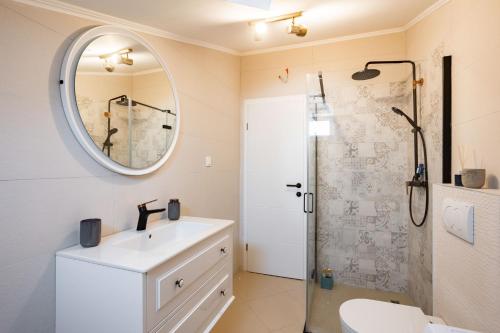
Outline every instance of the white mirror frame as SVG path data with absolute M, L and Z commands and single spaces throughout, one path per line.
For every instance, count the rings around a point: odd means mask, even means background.
M 92 28 L 84 32 L 75 39 L 66 52 L 63 62 L 60 75 L 60 89 L 61 97 L 66 118 L 77 140 L 88 154 L 101 165 L 115 172 L 126 175 L 142 175 L 152 173 L 163 165 L 168 159 L 172 153 L 177 141 L 180 129 L 180 112 L 178 98 L 173 78 L 167 66 L 163 60 L 148 42 L 147 42 L 139 35 L 135 33 L 119 27 L 106 25 Z M 79 60 L 82 54 L 90 43 L 96 39 L 106 35 L 118 35 L 130 38 L 140 43 L 147 48 L 160 64 L 169 79 L 175 103 L 175 110 L 176 116 L 174 137 L 170 146 L 164 156 L 154 164 L 146 168 L 138 169 L 127 167 L 114 161 L 102 152 L 97 146 L 86 130 L 80 115 L 76 100 L 75 91 L 75 75 Z

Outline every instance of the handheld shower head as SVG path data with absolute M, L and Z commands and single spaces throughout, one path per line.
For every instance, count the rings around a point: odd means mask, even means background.
M 416 124 L 414 120 L 413 120 L 401 110 L 400 109 L 396 107 L 392 107 L 392 111 L 397 114 L 404 117 L 410 124 L 415 130 L 419 131 L 420 129 L 420 127 Z
M 104 151 L 107 146 L 108 150 L 108 156 L 110 156 L 110 147 L 113 146 L 113 145 L 110 140 L 111 140 L 111 136 L 117 133 L 118 131 L 118 129 L 117 128 L 113 128 L 109 130 L 106 138 L 102 146 L 102 151 Z
M 396 107 L 392 107 L 392 111 L 397 114 L 401 116 L 404 116 L 404 112 L 398 108 Z

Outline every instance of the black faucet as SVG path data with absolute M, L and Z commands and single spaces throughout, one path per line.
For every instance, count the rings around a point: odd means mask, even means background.
M 148 210 L 146 206 L 148 204 L 156 201 L 159 199 L 156 199 L 151 201 L 143 203 L 138 205 L 139 215 L 137 227 L 138 232 L 146 229 L 147 222 L 149 215 L 162 212 L 166 210 L 165 208 Z

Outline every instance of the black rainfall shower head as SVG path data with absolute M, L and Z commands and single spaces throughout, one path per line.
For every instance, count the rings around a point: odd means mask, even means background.
M 121 97 L 120 100 L 116 101 L 116 104 L 123 106 L 128 106 L 129 104 L 129 99 L 126 97 Z M 135 101 L 132 100 L 132 106 L 136 106 L 137 105 Z
M 366 68 L 361 71 L 356 72 L 352 75 L 352 79 L 355 80 L 359 81 L 360 80 L 366 80 L 374 78 L 380 75 L 380 70 L 376 69 L 371 69 L 364 67 Z

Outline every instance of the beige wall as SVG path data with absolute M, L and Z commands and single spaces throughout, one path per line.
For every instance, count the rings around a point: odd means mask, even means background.
M 352 84 L 351 75 L 354 71 L 360 70 L 367 61 L 375 59 L 399 59 L 406 54 L 404 33 L 397 33 L 388 35 L 309 47 L 294 49 L 283 51 L 242 57 L 241 64 L 241 95 L 242 99 L 307 93 L 307 84 L 305 78 L 308 73 L 316 73 L 320 69 L 325 75 L 325 87 L 329 96 L 328 92 L 334 92 L 334 85 Z M 401 78 L 401 68 L 387 67 L 379 78 L 369 81 L 373 84 L 380 82 Z M 289 68 L 290 73 L 288 83 L 282 83 L 277 77 L 283 73 L 285 68 Z
M 500 282 L 499 278 L 500 266 L 500 202 L 500 190 L 476 190 L 444 185 L 436 185 L 434 189 L 435 203 L 434 211 L 435 223 L 433 227 L 434 239 L 434 305 L 435 315 L 444 319 L 446 324 L 476 331 L 489 333 L 500 332 Z M 446 231 L 443 222 L 442 209 L 443 201 L 449 199 L 474 205 L 474 245 L 470 244 Z
M 145 101 L 144 103 L 163 109 L 169 109 L 175 113 L 175 103 L 170 84 L 167 77 L 161 69 L 158 71 L 147 73 L 138 73 L 133 76 L 132 81 L 133 99 L 140 101 Z
M 55 310 L 55 251 L 78 243 L 79 220 L 90 217 L 99 217 L 103 219 L 105 235 L 133 226 L 137 223 L 137 203 L 159 197 L 158 207 L 165 207 L 169 198 L 177 197 L 181 199 L 184 214 L 212 217 L 238 219 L 239 213 L 239 112 L 240 58 L 212 50 L 148 35 L 144 35 L 170 67 L 179 94 L 181 113 L 181 130 L 177 147 L 168 162 L 154 174 L 141 177 L 126 177 L 108 171 L 88 156 L 76 141 L 65 119 L 61 104 L 58 82 L 62 58 L 72 38 L 83 28 L 99 24 L 74 17 L 18 4 L 5 0 L 0 0 L 0 44 L 1 52 L 0 107 L 2 118 L 0 122 L 0 218 L 2 228 L 0 235 L 0 301 L 0 333 L 39 332 L 54 332 Z M 203 168 L 203 162 L 206 155 L 213 155 L 214 168 Z
M 442 55 L 453 55 L 453 101 L 453 172 L 459 171 L 458 146 L 464 145 L 468 153 L 465 167 L 485 167 L 489 176 L 489 187 L 498 188 L 498 177 L 500 177 L 500 154 L 497 153 L 500 142 L 500 132 L 497 127 L 500 122 L 500 68 L 497 63 L 500 56 L 500 0 L 452 0 L 406 32 L 408 56 L 429 67 L 435 62 L 439 62 Z

